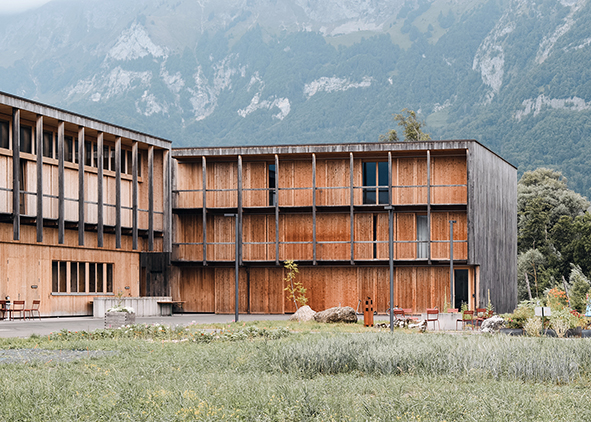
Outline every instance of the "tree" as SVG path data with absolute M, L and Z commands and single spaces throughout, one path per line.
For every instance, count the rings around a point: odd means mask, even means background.
M 416 112 L 405 108 L 402 113 L 394 115 L 393 120 L 397 121 L 399 126 L 403 127 L 404 135 L 404 141 L 426 141 L 431 139 L 430 135 L 422 131 L 422 128 L 425 127 L 425 123 L 417 120 Z M 380 135 L 379 141 L 394 142 L 398 141 L 398 135 L 396 130 L 392 129 L 385 135 Z

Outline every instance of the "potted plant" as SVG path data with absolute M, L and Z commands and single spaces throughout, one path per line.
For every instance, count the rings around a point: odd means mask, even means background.
M 126 307 L 122 305 L 122 292 L 119 292 L 118 297 L 118 301 L 117 306 L 107 309 L 105 316 L 105 328 L 118 327 L 133 324 L 135 324 L 135 310 L 131 307 Z

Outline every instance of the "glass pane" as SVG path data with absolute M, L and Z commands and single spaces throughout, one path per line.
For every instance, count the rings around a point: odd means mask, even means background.
M 78 163 L 79 148 L 79 144 L 77 139 L 73 139 L 75 140 L 73 142 L 75 147 L 74 156 L 74 163 Z
M 380 188 L 379 191 L 379 204 L 389 204 L 389 194 L 388 189 L 382 188 Z
M 378 176 L 379 186 L 388 186 L 388 163 L 386 162 L 378 162 Z
M 73 154 L 72 150 L 73 146 L 73 138 L 69 136 L 65 136 L 64 139 L 64 161 L 71 162 L 73 162 Z
M 127 173 L 126 172 L 126 151 L 122 149 L 121 152 L 121 174 Z
M 82 292 L 86 292 L 86 281 L 84 276 L 81 275 L 85 274 L 85 263 L 79 263 L 79 267 L 81 268 L 80 272 L 81 276 L 79 280 L 79 286 L 78 291 L 82 293 Z
M 274 192 L 276 180 L 275 164 L 269 164 L 268 167 L 268 188 L 272 190 L 269 191 L 269 205 L 274 207 L 275 203 L 275 190 Z
M 84 145 L 84 150 L 85 160 L 84 165 L 87 166 L 92 166 L 92 146 L 91 142 L 85 140 Z
M 103 146 L 103 169 L 108 170 L 109 170 L 109 163 L 110 165 L 109 156 L 109 147 L 107 146 Z
M 103 291 L 103 270 L 104 264 L 98 262 L 97 267 L 97 292 L 102 293 Z
M 32 129 L 31 127 L 21 126 L 20 131 L 20 151 L 22 152 L 29 153 L 33 153 L 32 136 Z
M 52 292 L 59 292 L 59 276 L 58 265 L 58 261 L 53 261 L 52 264 Z
M 133 156 L 132 151 L 127 151 L 126 156 L 127 156 L 127 160 L 126 173 L 128 174 L 132 174 L 133 170 Z
M 417 245 L 417 259 L 424 259 L 428 258 L 428 232 L 427 215 L 417 215 L 417 239 L 419 242 Z
M 89 263 L 89 292 L 96 292 L 96 264 L 94 263 Z
M 43 134 L 43 156 L 46 157 L 52 158 L 54 157 L 53 152 L 53 134 L 52 132 L 44 131 Z
M 375 204 L 376 202 L 376 162 L 363 162 L 363 186 L 374 186 L 374 188 L 368 188 L 363 190 L 363 204 Z
M 3 148 L 8 149 L 9 147 L 9 126 L 8 122 L 2 121 L 0 121 L 0 148 Z
M 67 272 L 66 268 L 67 266 L 67 262 L 60 262 L 59 265 L 59 292 L 65 292 L 67 291 L 66 286 L 66 282 Z
M 78 267 L 78 263 L 76 262 L 71 262 L 70 265 L 70 292 L 77 292 L 78 282 L 77 271 Z
M 113 264 L 109 263 L 108 265 L 107 263 L 107 275 L 106 280 L 107 286 L 107 292 L 112 293 L 113 291 Z

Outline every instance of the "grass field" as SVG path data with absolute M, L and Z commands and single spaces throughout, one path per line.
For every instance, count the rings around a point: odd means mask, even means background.
M 396 332 L 378 332 L 355 325 L 351 326 L 266 322 L 262 323 L 219 326 L 205 332 L 195 325 L 189 329 L 139 328 L 97 333 L 58 333 L 49 337 L 0 340 L 0 349 L 22 353 L 26 359 L 31 350 L 44 350 L 44 361 L 31 357 L 27 363 L 0 363 L 0 421 L 217 421 L 230 420 L 253 421 L 524 421 L 554 421 L 591 420 L 591 344 L 588 339 L 520 338 L 499 336 Z M 63 362 L 58 357 L 67 350 L 83 351 L 104 350 L 109 354 Z

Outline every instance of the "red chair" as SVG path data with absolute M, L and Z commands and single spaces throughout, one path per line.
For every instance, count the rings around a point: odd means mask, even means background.
M 30 309 L 26 309 L 24 310 L 25 316 L 26 319 L 28 313 L 29 319 L 34 318 L 34 315 L 35 311 L 38 315 L 38 318 L 41 320 L 39 308 L 40 306 L 40 300 L 33 300 L 33 304 L 31 308 Z
M 394 308 L 393 311 L 394 318 L 404 318 L 405 314 L 403 309 L 398 308 Z
M 9 319 L 11 320 L 15 319 L 13 314 L 17 313 L 19 314 L 19 318 L 24 320 L 25 310 L 25 301 L 23 300 L 15 300 L 12 307 L 8 310 L 9 315 Z
M 439 331 L 440 329 L 440 324 L 438 318 L 439 314 L 439 310 L 436 308 L 429 308 L 426 310 L 427 318 L 426 317 L 427 324 L 427 328 L 429 323 L 429 322 L 433 322 L 433 328 L 435 331 L 435 323 L 437 323 L 438 329 Z
M 474 330 L 474 311 L 470 310 L 466 310 L 462 312 L 462 318 L 456 320 L 456 330 L 458 330 L 458 323 L 461 322 L 462 324 L 462 330 L 464 330 L 466 325 L 469 324 L 472 326 L 472 330 Z
M 482 322 L 486 319 L 488 318 L 487 313 L 487 309 L 485 308 L 476 308 L 475 315 L 475 321 L 476 327 L 477 327 L 481 326 Z
M 5 319 L 6 315 L 8 312 L 7 308 L 6 307 L 6 300 L 0 300 L 0 319 Z

